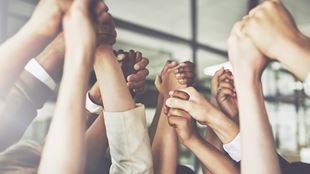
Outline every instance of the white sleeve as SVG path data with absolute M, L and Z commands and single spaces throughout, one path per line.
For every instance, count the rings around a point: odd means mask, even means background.
M 24 69 L 30 73 L 39 80 L 43 83 L 53 91 L 55 91 L 57 85 L 56 84 L 56 83 L 50 76 L 42 66 L 38 63 L 36 59 L 31 59 L 24 68 Z
M 304 83 L 304 88 L 305 92 L 309 97 L 310 95 L 310 74 L 309 72 Z
M 145 109 L 143 105 L 139 104 L 136 108 L 125 112 L 104 112 L 104 117 L 111 155 L 112 163 L 110 170 L 110 174 L 122 174 L 126 173 L 131 174 L 153 174 L 153 165 L 152 158 L 151 149 L 147 126 L 146 124 Z
M 241 147 L 240 132 L 231 142 L 223 145 L 224 150 L 225 150 L 234 161 L 239 162 L 241 159 Z
M 87 92 L 86 96 L 85 107 L 87 111 L 93 114 L 98 114 L 98 115 L 103 111 L 103 107 L 99 105 L 98 105 L 91 100 L 90 97 L 89 92 Z

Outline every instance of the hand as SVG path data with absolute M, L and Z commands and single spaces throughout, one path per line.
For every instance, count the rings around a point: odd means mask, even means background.
M 142 92 L 144 89 L 146 79 L 149 73 L 148 69 L 146 68 L 149 63 L 149 60 L 143 56 L 141 52 L 130 50 L 129 52 L 125 52 L 122 50 L 118 50 L 120 51 L 116 52 L 117 58 L 121 65 L 124 76 L 126 78 L 127 84 L 130 90 L 131 90 L 136 94 Z
M 265 56 L 256 48 L 251 40 L 242 33 L 241 32 L 241 23 L 239 22 L 234 25 L 234 26 L 231 34 L 228 40 L 228 49 L 229 59 L 232 65 L 235 75 L 236 78 L 240 78 L 249 75 L 254 75 L 260 78 L 263 70 L 267 62 Z
M 36 34 L 37 33 L 44 36 L 50 37 L 54 37 L 60 31 L 62 18 L 65 13 L 67 12 L 70 7 L 72 3 L 72 0 L 40 0 L 31 17 L 28 24 L 32 30 L 36 30 Z
M 196 123 L 190 115 L 186 112 L 182 110 L 178 109 L 168 109 L 165 105 L 165 107 L 164 111 L 168 118 L 169 125 L 175 128 L 177 135 L 179 140 L 182 144 L 187 146 L 191 141 L 192 143 L 193 138 L 197 138 L 199 134 L 198 133 Z M 179 98 L 180 99 L 184 100 L 188 100 L 190 96 L 185 93 L 173 93 L 171 97 Z
M 238 107 L 237 98 L 235 90 L 234 82 L 232 73 L 228 70 L 224 70 L 224 73 L 219 76 L 218 79 L 218 83 L 219 83 L 217 91 L 216 99 L 222 111 L 228 116 L 232 119 L 236 121 L 238 120 Z
M 102 22 L 102 20 L 105 20 L 106 13 L 104 9 L 106 7 L 99 1 L 92 1 L 93 4 L 91 4 L 90 0 L 76 0 L 72 5 L 69 11 L 64 18 L 63 24 L 64 26 L 66 49 L 72 51 L 67 51 L 67 54 L 72 54 L 80 56 L 82 55 L 88 57 L 89 59 L 93 59 L 93 54 L 95 47 L 95 34 L 90 14 L 89 7 L 92 5 L 96 8 L 96 13 L 95 15 L 98 22 Z
M 115 29 L 115 25 L 112 16 L 108 13 L 101 18 L 103 18 L 102 21 L 104 22 L 99 22 L 95 23 L 96 37 L 97 41 L 97 45 L 113 45 L 116 41 L 117 34 Z M 108 8 L 103 2 L 105 9 L 106 12 L 108 12 Z
M 172 91 L 170 92 L 170 96 L 180 95 L 182 95 L 178 93 L 187 93 L 190 97 L 191 98 L 187 101 L 176 98 L 169 98 L 166 102 L 167 107 L 171 109 L 171 108 L 184 110 L 185 111 L 189 113 L 194 119 L 198 121 L 202 124 L 207 125 L 213 121 L 216 117 L 216 116 L 222 112 L 218 110 L 204 98 L 204 96 L 197 91 L 197 90 L 192 87 L 189 87 L 184 89 Z
M 191 61 L 187 61 L 179 64 L 177 69 L 175 71 L 176 79 L 177 77 L 178 81 L 181 85 L 185 85 L 190 86 L 194 83 L 195 75 L 195 67 L 194 63 L 190 62 Z
M 271 1 L 266 1 L 252 10 L 250 12 L 248 16 L 244 17 L 241 24 L 242 32 L 246 35 L 250 37 L 259 50 L 269 58 L 277 59 L 280 57 L 277 55 L 285 50 L 290 49 L 290 45 L 287 43 L 292 43 L 301 38 L 301 34 L 298 29 L 293 18 L 289 12 L 280 1 L 273 1 L 269 0 Z
M 176 70 L 178 65 L 177 62 L 173 61 L 168 61 L 164 67 L 160 75 L 157 75 L 155 81 L 155 85 L 161 96 L 165 96 L 166 98 L 169 94 L 169 91 L 182 88 L 183 87 L 185 87 L 185 85 L 180 85 L 174 74 Z

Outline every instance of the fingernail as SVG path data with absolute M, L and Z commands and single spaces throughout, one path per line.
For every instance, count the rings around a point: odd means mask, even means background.
M 170 91 L 169 94 L 171 96 L 173 96 L 174 92 L 175 91 Z
M 175 77 L 181 77 L 181 74 L 179 73 L 175 75 L 177 76 Z

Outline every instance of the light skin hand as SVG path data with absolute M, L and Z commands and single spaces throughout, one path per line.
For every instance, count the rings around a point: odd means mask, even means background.
M 188 113 L 183 110 L 179 109 L 167 108 L 164 111 L 166 116 L 168 117 L 168 122 L 171 127 L 175 128 L 176 131 L 180 142 L 181 143 L 185 145 L 191 141 L 194 137 L 198 137 L 198 134 L 195 121 L 193 119 Z M 173 97 L 178 98 L 184 100 L 188 100 L 190 96 L 186 93 L 173 93 L 171 97 Z
M 267 56 L 271 58 L 277 59 L 280 52 L 284 50 L 283 45 L 287 42 L 291 42 L 297 38 L 298 38 L 300 33 L 292 16 L 280 1 L 265 1 L 250 11 L 248 16 L 244 17 L 241 23 L 241 32 L 250 37 L 255 44 L 259 50 Z
M 229 59 L 232 65 L 235 74 L 243 74 L 248 74 L 249 71 L 256 76 L 259 77 L 262 75 L 263 70 L 267 64 L 267 60 L 265 56 L 260 52 L 251 40 L 242 33 L 241 32 L 241 23 L 239 22 L 234 25 L 232 32 L 228 40 L 229 52 Z M 234 77 L 238 78 L 238 76 L 237 75 Z M 243 68 L 238 68 L 238 67 L 242 67 Z M 246 51 L 249 50 L 251 51 Z
M 209 124 L 211 119 L 211 115 L 216 115 L 217 109 L 205 99 L 203 95 L 202 95 L 192 87 L 180 90 L 183 91 L 190 95 L 190 100 L 188 101 L 181 100 L 179 99 L 171 98 L 166 101 L 166 106 L 174 108 L 183 109 L 189 113 L 194 119 L 205 125 Z M 173 91 L 169 93 L 171 96 L 172 94 L 177 91 Z
M 233 121 L 226 117 L 223 113 L 218 110 L 203 97 L 205 96 L 202 95 L 193 88 L 189 87 L 178 91 L 174 91 L 170 92 L 170 95 L 174 95 L 174 93 L 187 93 L 190 97 L 189 101 L 182 100 L 177 98 L 169 98 L 166 102 L 167 107 L 170 108 L 180 109 L 184 110 L 190 114 L 194 119 L 202 124 L 210 126 L 214 131 L 221 141 L 225 144 L 229 142 L 239 133 L 239 129 L 237 125 Z
M 301 80 L 305 80 L 308 73 L 310 69 L 310 39 L 299 31 L 293 18 L 289 12 L 280 1 L 273 1 L 269 0 L 271 1 L 266 1 L 252 10 L 251 11 L 248 16 L 244 17 L 241 23 L 241 30 L 245 35 L 249 36 L 254 43 L 259 49 L 260 51 L 268 57 L 276 60 L 283 64 L 288 70 Z
M 34 30 L 40 35 L 52 38 L 53 37 L 60 31 L 61 27 L 62 18 L 66 12 L 67 12 L 70 7 L 72 3 L 72 0 L 65 0 L 61 1 L 55 0 L 40 0 L 32 16 L 29 21 L 28 23 L 27 21 L 26 27 L 32 30 Z

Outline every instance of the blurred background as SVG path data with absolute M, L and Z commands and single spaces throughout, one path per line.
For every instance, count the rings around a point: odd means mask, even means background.
M 115 19 L 118 35 L 118 40 L 115 48 L 127 50 L 132 49 L 141 51 L 150 61 L 149 69 L 150 73 L 144 93 L 136 97 L 137 101 L 145 103 L 147 107 L 148 122 L 150 123 L 155 111 L 157 93 L 153 84 L 155 75 L 159 73 L 165 63 L 169 59 L 174 59 L 180 61 L 189 60 L 194 61 L 196 65 L 197 81 L 196 86 L 208 97 L 211 77 L 204 73 L 211 66 L 228 61 L 226 42 L 233 24 L 246 14 L 249 10 L 260 2 L 259 0 L 158 0 L 106 0 L 111 12 Z M 263 76 L 263 82 L 266 104 L 278 150 L 287 160 L 310 162 L 310 102 L 303 89 L 303 83 L 300 82 L 283 67 L 277 63 L 272 63 L 265 72 Z M 20 28 L 30 17 L 38 0 L 0 0 L 0 43 L 17 32 Z M 282 0 L 293 15 L 301 31 L 310 37 L 310 0 Z M 39 113 L 39 117 L 34 122 L 27 132 L 24 138 L 29 138 L 40 141 L 44 138 L 53 112 L 55 100 L 51 100 Z M 181 147 L 180 163 L 199 171 L 199 163 L 192 154 L 183 147 Z M 201 127 L 201 132 L 205 128 Z

